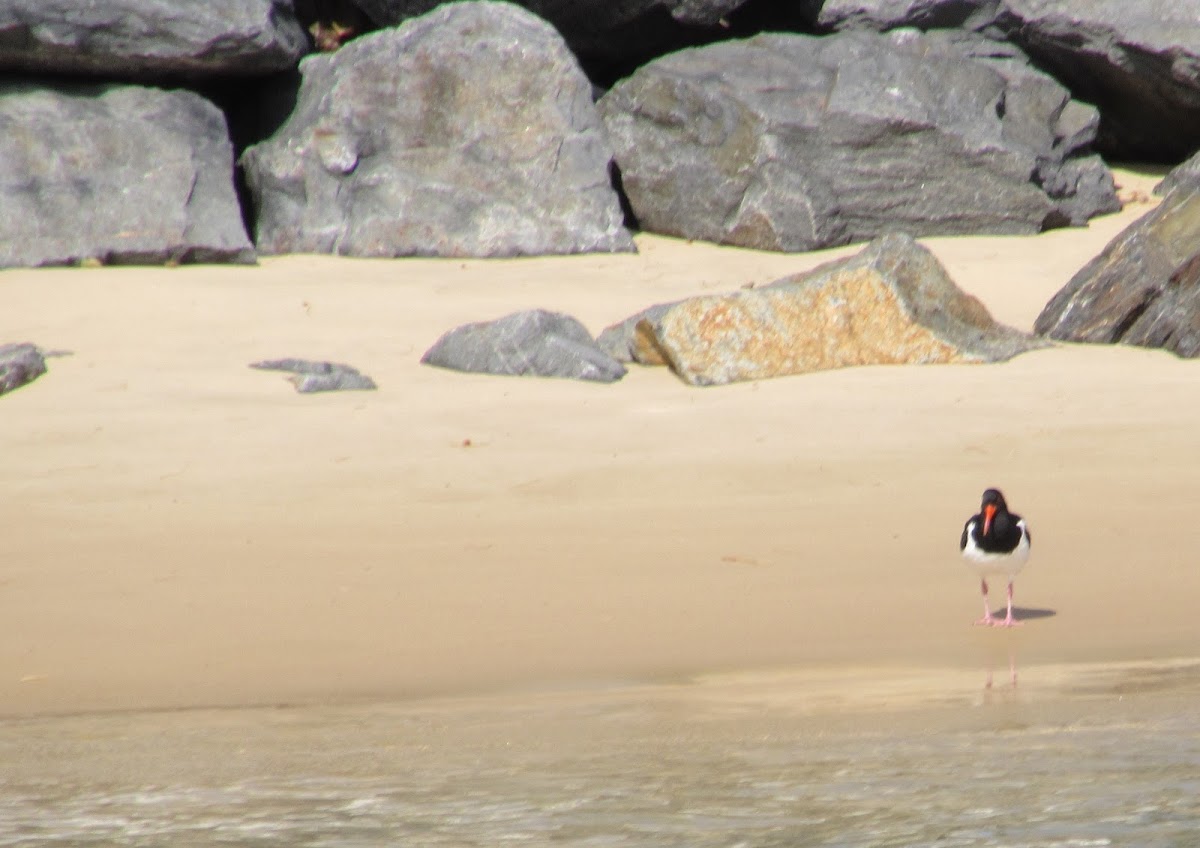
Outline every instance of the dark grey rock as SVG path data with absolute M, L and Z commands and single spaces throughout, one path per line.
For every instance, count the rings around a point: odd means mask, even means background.
M 0 396 L 30 382 L 46 372 L 46 365 L 43 353 L 37 346 L 29 343 L 0 344 Z
M 642 364 L 664 364 L 654 359 L 653 353 L 646 352 L 643 344 L 639 343 L 637 328 L 642 321 L 656 322 L 672 307 L 676 305 L 678 301 L 653 305 L 603 330 L 596 339 L 597 345 L 603 350 L 619 362 L 638 362 Z
M 1200 152 L 1197 153 L 1179 165 L 1172 169 L 1154 189 L 1155 195 L 1164 195 L 1178 187 L 1185 187 L 1189 189 L 1200 189 Z
M 66 73 L 119 78 L 160 79 L 162 75 L 204 76 L 261 74 L 292 68 L 308 48 L 308 41 L 294 14 L 291 0 L 105 0 L 96 3 L 77 0 L 6 0 L 0 7 L 0 70 Z
M 0 267 L 72 264 L 90 260 L 115 263 L 212 262 L 252 262 L 256 259 L 243 225 L 233 183 L 233 154 L 223 115 L 213 104 L 195 93 L 125 85 L 45 87 L 7 81 L 0 86 Z
M 1026 55 L 1015 46 L 969 32 L 938 31 L 924 34 L 926 44 L 965 55 L 1000 74 L 1006 83 L 1003 101 L 1003 134 L 1006 141 L 1025 150 L 1040 151 L 1032 179 L 1057 206 L 1058 219 L 1050 218 L 1048 225 L 1068 224 L 1080 227 L 1096 215 L 1119 211 L 1121 206 L 1111 172 L 1098 155 L 1088 152 L 1098 132 L 1101 117 L 1094 107 L 1069 98 L 1063 86 L 1051 77 L 1033 67 Z
M 1039 65 L 1067 85 L 1078 99 L 1097 105 L 1103 117 L 1096 148 L 1107 156 L 1132 160 L 1178 161 L 1200 147 L 1200 0 L 882 0 L 808 0 L 804 4 L 811 24 L 824 29 L 954 28 L 978 31 L 1010 40 L 1032 55 Z
M 848 32 L 828 36 L 768 35 L 681 51 L 648 64 L 603 97 L 599 105 L 615 145 L 625 191 L 640 225 L 648 231 L 771 250 L 802 251 L 870 238 L 888 231 L 903 230 L 918 235 L 982 233 L 1033 233 L 1120 208 L 1107 168 L 1086 149 L 1097 124 L 1093 109 L 1072 101 L 1063 86 L 1019 60 L 1018 52 L 944 36 L 900 30 L 887 34 Z
M 494 321 L 468 324 L 446 332 L 422 357 L 421 363 L 462 371 L 504 375 L 558 377 L 601 382 L 614 382 L 625 375 L 626 369 L 611 356 L 599 348 L 586 328 L 576 319 L 568 315 L 542 310 L 530 310 L 509 315 Z
M 371 378 L 362 374 L 356 369 L 348 365 L 326 361 L 316 361 L 293 358 L 262 361 L 250 364 L 251 368 L 289 372 L 293 374 L 289 379 L 300 393 L 348 390 L 373 390 L 378 387 Z
M 1200 0 L 1004 0 L 999 25 L 1044 68 L 1070 87 L 1077 98 L 1095 104 L 1103 115 L 1096 147 L 1107 156 L 1136 160 L 1179 161 L 1200 147 Z
M 1035 171 L 1035 180 L 1050 197 L 1055 200 L 1060 218 L 1047 220 L 1047 227 L 1067 224 L 1074 226 L 1083 226 L 1094 216 L 1118 211 L 1123 207 L 1117 196 L 1113 175 L 1098 154 L 1086 156 L 1075 156 L 1067 158 L 1057 165 L 1040 163 Z
M 257 244 L 264 253 L 315 252 L 362 256 L 507 256 L 633 250 L 610 174 L 611 148 L 591 98 L 591 86 L 554 28 L 529 12 L 507 3 L 465 2 L 445 6 L 396 28 L 365 35 L 332 54 L 308 57 L 301 65 L 303 80 L 295 113 L 272 138 L 247 150 L 242 160 L 257 210 Z
M 1182 357 L 1191 358 L 1200 357 L 1200 252 L 1198 252 L 1172 272 L 1160 297 L 1149 304 L 1145 311 L 1130 327 L 1121 342 L 1146 347 L 1167 349 Z
M 727 17 L 749 0 L 601 0 L 518 0 L 519 4 L 553 24 L 563 35 L 573 51 L 589 64 L 607 66 L 639 62 L 687 44 L 696 37 L 721 31 Z M 443 5 L 448 0 L 358 0 L 358 4 L 380 25 L 394 25 Z
M 1183 186 L 1169 193 L 1160 205 L 1127 228 L 1107 245 L 1103 252 L 1084 267 L 1048 303 L 1034 324 L 1036 332 L 1060 340 L 1097 343 L 1123 343 L 1151 347 L 1162 347 L 1188 357 L 1200 356 L 1200 190 Z
M 806 5 L 810 22 L 819 28 L 832 30 L 863 29 L 882 31 L 903 27 L 916 27 L 922 29 L 957 28 L 979 31 L 995 25 L 1001 4 L 1000 0 L 823 0 L 807 0 Z

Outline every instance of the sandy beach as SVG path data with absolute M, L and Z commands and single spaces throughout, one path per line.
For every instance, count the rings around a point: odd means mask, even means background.
M 73 352 L 51 360 L 48 375 L 0 400 L 0 716 L 120 709 L 341 702 L 504 690 L 606 686 L 785 668 L 823 669 L 852 684 L 883 668 L 979 672 L 1013 658 L 1023 671 L 1057 664 L 1171 660 L 1200 654 L 1197 502 L 1200 365 L 1152 350 L 1061 345 L 998 365 L 861 368 L 719 388 L 689 388 L 666 370 L 637 368 L 615 385 L 457 374 L 420 365 L 419 357 L 447 328 L 536 306 L 572 313 L 595 332 L 654 302 L 764 283 L 858 249 L 778 256 L 641 235 L 638 254 L 493 261 L 265 258 L 259 266 L 18 270 L 0 274 L 0 339 Z M 1048 298 L 1153 201 L 1140 200 L 1088 227 L 1033 236 L 924 239 L 962 288 L 980 297 L 999 320 L 1027 330 Z M 1000 486 L 1034 531 L 1034 555 L 1015 587 L 1025 626 L 1012 633 L 972 627 L 980 603 L 977 583 L 958 559 L 958 532 L 986 486 Z M 289 356 L 347 361 L 377 380 L 379 391 L 301 396 L 278 374 L 248 369 L 248 362 Z M 1123 187 L 1148 193 L 1159 175 L 1118 170 Z

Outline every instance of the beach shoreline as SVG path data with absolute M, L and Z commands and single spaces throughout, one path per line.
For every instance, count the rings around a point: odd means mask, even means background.
M 356 781 L 396 780 L 398 774 L 452 771 L 467 762 L 502 769 L 500 784 L 527 779 L 552 760 L 560 770 L 592 771 L 598 758 L 659 750 L 700 763 L 711 749 L 774 749 L 797 770 L 821 761 L 820 750 L 834 748 L 873 760 L 883 746 L 944 745 L 961 755 L 975 744 L 1002 745 L 1006 733 L 1014 736 L 1018 753 L 1037 759 L 1040 739 L 1068 745 L 1074 735 L 1145 734 L 1161 743 L 1170 733 L 1195 727 L 1200 658 L 1141 662 L 1060 664 L 1029 668 L 1014 685 L 1001 667 L 993 678 L 956 669 L 843 666 L 802 670 L 745 671 L 670 682 L 613 682 L 606 686 L 527 689 L 401 700 L 262 705 L 210 706 L 102 712 L 48 713 L 0 717 L 0 747 L 10 788 L 72 786 L 84 804 L 110 793 L 123 804 L 131 793 L 163 797 L 142 816 L 162 815 L 192 792 L 232 792 L 240 798 L 259 784 L 327 786 L 354 793 Z M 20 790 L 3 800 L 20 808 Z
M 0 339 L 67 351 L 40 380 L 0 400 L 0 508 L 9 521 L 0 546 L 0 716 L 32 716 L 96 711 L 372 701 L 567 686 L 625 685 L 776 668 L 953 668 L 975 676 L 1012 642 L 1023 667 L 1172 660 L 1194 656 L 1200 630 L 1192 608 L 1200 580 L 1187 554 L 1200 540 L 1193 523 L 1200 370 L 1162 351 L 1061 345 L 994 366 L 867 367 L 711 389 L 688 388 L 665 370 L 637 368 L 614 386 L 458 374 L 419 365 L 420 354 L 447 328 L 535 306 L 573 313 L 595 333 L 654 302 L 769 282 L 860 248 L 789 257 L 639 235 L 639 254 L 512 260 L 364 260 L 294 256 L 266 259 L 259 265 L 4 271 Z M 1153 201 L 1140 200 L 1088 227 L 1028 237 L 923 238 L 962 288 L 982 299 L 997 319 L 1027 331 L 1048 297 Z M 957 533 L 986 486 L 999 485 L 1034 530 L 1034 555 L 1015 587 L 1027 624 L 1013 635 L 974 627 L 979 588 L 958 560 Z M 248 369 L 249 362 L 290 356 L 345 361 L 375 378 L 380 391 L 301 397 L 278 375 Z M 1147 196 L 1158 175 L 1118 169 L 1123 186 Z

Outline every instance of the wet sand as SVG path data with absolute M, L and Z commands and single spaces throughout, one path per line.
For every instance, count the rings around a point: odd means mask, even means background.
M 950 670 L 849 668 L 709 678 L 684 684 L 352 705 L 91 714 L 0 719 L 0 845 L 124 844 L 129 845 L 373 845 L 488 846 L 511 843 L 625 847 L 762 845 L 945 846 L 1189 845 L 1200 817 L 1196 778 L 1200 764 L 1200 663 L 1156 663 L 1037 666 L 1022 685 L 980 688 L 978 677 Z
M 691 389 L 663 369 L 636 369 L 615 385 L 463 375 L 420 366 L 419 357 L 446 328 L 535 306 L 571 312 L 595 332 L 653 302 L 773 280 L 858 248 L 789 257 L 640 236 L 638 255 L 491 261 L 373 261 L 300 256 L 264 260 L 259 267 L 106 268 L 4 271 L 0 338 L 74 352 L 51 360 L 49 375 L 0 400 L 0 715 L 267 704 L 327 704 L 478 692 L 621 686 L 786 668 L 841 675 L 851 693 L 884 673 L 1004 673 L 1011 647 L 1022 670 L 1058 664 L 1169 660 L 1198 654 L 1196 480 L 1200 478 L 1200 367 L 1165 353 L 1133 349 L 1061 346 L 993 366 L 860 368 L 721 388 Z M 1028 329 L 1047 298 L 1149 204 L 1139 201 L 1087 228 L 1027 237 L 925 239 L 962 287 L 980 297 L 998 319 Z M 979 588 L 957 557 L 960 526 L 987 485 L 1000 486 L 1034 529 L 1034 554 L 1015 591 L 1026 625 L 1014 634 L 974 628 Z M 280 375 L 248 369 L 250 361 L 288 356 L 344 360 L 376 378 L 379 392 L 299 396 Z M 1147 192 L 1158 176 L 1120 172 L 1123 185 Z

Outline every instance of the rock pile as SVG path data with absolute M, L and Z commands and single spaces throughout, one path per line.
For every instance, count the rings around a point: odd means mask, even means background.
M 807 0 L 795 5 L 723 0 L 444 2 L 437 0 L 214 0 L 210 2 L 11 0 L 0 11 L 0 205 L 6 210 L 0 266 L 109 262 L 252 261 L 257 252 L 316 251 L 375 256 L 500 256 L 633 249 L 628 227 L 780 250 L 803 250 L 887 233 L 1029 232 L 1083 222 L 1116 206 L 1111 177 L 1095 153 L 1178 162 L 1200 147 L 1200 0 L 1065 0 Z

